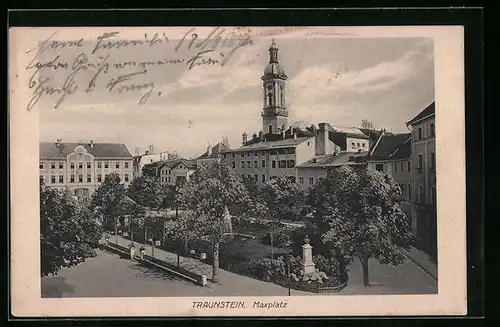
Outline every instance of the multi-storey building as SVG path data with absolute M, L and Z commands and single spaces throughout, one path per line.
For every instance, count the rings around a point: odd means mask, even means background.
M 117 173 L 124 184 L 128 186 L 133 176 L 133 160 L 132 156 L 127 148 L 124 144 L 112 143 L 94 143 L 92 140 L 87 143 L 64 143 L 59 140 L 55 142 L 40 142 L 40 180 L 50 187 L 68 189 L 77 197 L 84 202 L 88 200 L 93 193 L 100 185 L 108 174 Z
M 436 255 L 437 251 L 437 222 L 436 199 L 436 156 L 435 133 L 435 104 L 434 102 L 405 124 L 411 128 L 412 136 L 411 158 L 412 162 L 413 215 L 416 221 L 417 236 L 421 247 L 432 255 Z
M 175 160 L 171 160 L 164 162 L 159 166 L 158 171 L 158 178 L 160 185 L 164 186 L 169 185 L 181 185 L 184 183 L 189 181 L 191 176 L 196 170 L 197 166 L 195 160 L 180 159 Z
M 146 164 L 149 164 L 162 161 L 171 160 L 177 158 L 177 155 L 174 153 L 165 152 L 155 153 L 153 145 L 149 145 L 148 151 L 147 149 L 144 154 L 140 155 L 138 153 L 138 148 L 136 154 L 133 158 L 134 173 L 133 176 L 134 178 L 142 176 L 143 172 L 143 169 Z
M 210 163 L 216 161 L 220 161 L 223 154 L 223 152 L 231 151 L 231 149 L 227 143 L 227 141 L 226 141 L 219 143 L 212 147 L 212 146 L 208 145 L 207 150 L 201 155 L 196 159 L 196 164 L 199 166 L 206 163 Z
M 411 156 L 411 148 L 412 142 L 410 133 L 394 134 L 383 131 L 369 153 L 367 160 L 367 169 L 384 172 L 392 176 L 399 185 L 402 191 L 402 199 L 401 206 L 406 215 L 412 219 L 412 230 L 416 235 L 416 222 L 413 218 L 412 202 L 413 188 Z
M 346 161 L 335 156 L 342 153 L 351 153 L 347 158 L 353 157 L 353 153 L 364 153 L 370 148 L 377 134 L 374 130 L 334 126 L 326 123 L 318 124 L 319 128 L 314 124 L 308 127 L 294 124 L 288 128 L 287 118 L 289 114 L 286 103 L 286 83 L 287 77 L 278 59 L 278 48 L 273 41 L 269 49 L 269 62 L 261 78 L 263 91 L 262 129 L 249 140 L 246 133 L 242 133 L 242 146 L 234 150 L 226 150 L 222 152 L 222 160 L 235 170 L 238 175 L 254 178 L 260 184 L 276 177 L 284 176 L 301 185 L 302 189 L 306 190 L 315 183 L 318 179 L 326 174 L 326 168 L 331 166 L 333 161 L 340 162 Z

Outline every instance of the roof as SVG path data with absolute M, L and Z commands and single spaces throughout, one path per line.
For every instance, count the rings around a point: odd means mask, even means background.
M 90 144 L 70 143 L 60 143 L 58 147 L 55 142 L 40 142 L 39 153 L 41 158 L 58 158 L 65 159 L 68 155 L 74 151 L 76 147 L 80 145 L 84 147 L 88 153 L 97 158 L 128 158 L 132 159 L 132 155 L 124 144 L 118 143 L 93 143 L 91 148 Z
M 402 133 L 400 134 L 382 134 L 377 142 L 373 148 L 371 154 L 371 159 L 379 159 L 383 160 L 394 159 L 405 159 L 409 157 L 411 153 L 411 133 Z
M 435 115 L 435 102 L 432 102 L 431 104 L 422 111 L 416 116 L 412 119 L 405 124 L 407 125 L 412 125 L 425 118 L 431 116 Z
M 172 167 L 175 167 L 181 164 L 182 164 L 188 168 L 189 169 L 196 169 L 196 161 L 192 160 L 184 159 L 179 159 L 178 162 Z
M 313 137 L 299 137 L 295 138 L 290 138 L 273 141 L 265 141 L 246 145 L 237 149 L 232 151 L 249 151 L 265 149 L 269 149 L 291 147 L 295 147 L 299 144 L 311 139 Z
M 226 151 L 231 151 L 231 148 L 227 145 L 223 143 L 219 143 L 217 144 L 211 148 L 211 153 L 210 157 L 208 154 L 208 150 L 198 157 L 198 159 L 209 158 L 217 158 L 219 154 L 220 153 Z
M 326 155 L 318 156 L 308 161 L 297 166 L 297 168 L 313 168 L 332 167 L 344 165 L 358 165 L 362 163 L 358 161 L 364 157 L 369 153 L 365 151 L 364 152 L 354 153 L 343 153 L 335 155 L 336 154 L 330 154 Z
M 155 161 L 157 162 L 148 163 L 143 166 L 143 168 L 148 169 L 157 169 L 165 163 L 162 161 Z

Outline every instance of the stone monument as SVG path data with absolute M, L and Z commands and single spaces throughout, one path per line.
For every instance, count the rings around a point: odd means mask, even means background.
M 306 243 L 302 246 L 303 250 L 302 266 L 303 266 L 304 275 L 310 274 L 315 272 L 315 265 L 312 259 L 312 248 L 313 248 L 309 243 L 309 239 L 307 235 L 304 241 Z

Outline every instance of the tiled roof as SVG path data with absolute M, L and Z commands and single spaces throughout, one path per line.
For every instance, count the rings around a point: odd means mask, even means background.
M 265 141 L 246 145 L 238 149 L 232 151 L 248 151 L 264 149 L 268 149 L 288 147 L 295 147 L 299 144 L 311 139 L 311 137 L 299 137 L 295 138 L 290 138 L 273 141 Z
M 435 113 L 435 102 L 432 102 L 431 104 L 422 111 L 416 116 L 412 119 L 405 124 L 407 125 L 411 125 L 420 120 L 428 116 L 436 114 Z
M 226 151 L 231 151 L 230 147 L 228 145 L 221 143 L 219 143 L 217 144 L 211 148 L 211 154 L 212 155 L 208 156 L 208 151 L 205 151 L 202 155 L 198 157 L 198 159 L 209 158 L 217 158 L 219 153 Z
M 342 153 L 337 155 L 333 154 L 318 156 L 308 161 L 297 166 L 297 168 L 302 168 L 325 167 L 332 167 L 339 166 L 347 164 L 348 165 L 358 165 L 361 163 L 357 159 L 361 159 L 367 155 L 366 150 L 365 152 L 353 153 Z
M 196 169 L 196 161 L 192 160 L 184 159 L 179 159 L 178 162 L 172 167 L 175 167 L 181 164 L 182 164 L 188 168 L 189 169 Z
M 383 160 L 392 159 L 396 159 L 396 157 L 390 157 L 396 155 L 396 150 L 401 151 L 397 156 L 402 156 L 407 155 L 406 159 L 411 152 L 410 145 L 411 147 L 411 133 L 403 133 L 401 134 L 391 134 L 389 135 L 385 134 L 381 135 L 381 136 L 372 150 L 371 159 L 379 159 Z
M 92 148 L 89 144 L 69 143 L 61 143 L 57 147 L 55 142 L 40 142 L 39 152 L 40 158 L 60 158 L 62 159 L 74 151 L 77 146 L 81 145 L 92 155 L 97 158 L 132 158 L 132 155 L 124 144 L 116 143 L 93 143 Z

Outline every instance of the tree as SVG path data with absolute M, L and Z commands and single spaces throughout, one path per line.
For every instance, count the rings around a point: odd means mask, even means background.
M 111 218 L 111 221 L 114 222 L 116 228 L 116 221 L 119 212 L 124 200 L 126 192 L 125 186 L 120 181 L 119 174 L 113 173 L 106 176 L 104 181 L 100 187 L 94 192 L 90 205 L 90 209 L 92 210 L 98 207 L 100 211 L 103 215 L 106 222 L 106 229 L 108 226 L 108 219 Z
M 401 265 L 406 258 L 399 250 L 409 248 L 413 241 L 413 236 L 411 235 L 409 218 L 403 212 L 399 204 L 402 197 L 401 189 L 391 176 L 386 175 L 380 172 L 343 166 L 332 170 L 326 178 L 315 184 L 311 190 L 309 198 L 311 206 L 314 210 L 318 228 L 322 234 L 322 240 L 331 246 L 346 259 L 346 264 L 356 257 L 360 260 L 363 270 L 363 279 L 365 287 L 369 285 L 368 259 L 373 258 L 384 264 Z
M 252 214 L 259 217 L 266 216 L 268 213 L 267 203 L 265 201 L 265 194 L 266 188 L 264 184 L 259 184 L 254 178 L 245 176 L 242 179 L 247 191 L 248 197 L 247 201 L 245 201 L 245 205 L 241 206 L 241 212 L 236 213 L 241 215 L 248 214 Z
M 304 206 L 305 199 L 304 195 L 297 184 L 292 182 L 288 178 L 283 176 L 269 181 L 264 184 L 263 197 L 266 208 L 268 213 L 271 218 L 280 221 L 283 219 L 297 220 L 301 217 L 301 213 Z
M 98 245 L 101 234 L 101 227 L 95 215 L 87 208 L 78 202 L 66 191 L 59 190 L 48 188 L 42 184 L 40 188 L 40 208 L 41 230 L 40 238 L 41 246 L 41 276 L 45 276 L 51 274 L 56 274 L 62 267 L 71 267 L 83 262 L 87 258 L 96 256 L 95 249 Z
M 202 165 L 193 175 L 191 179 L 181 189 L 179 195 L 179 201 L 189 210 L 185 214 L 181 215 L 185 227 L 180 229 L 179 233 L 186 230 L 198 237 L 204 236 L 210 243 L 212 248 L 213 260 L 213 267 L 212 282 L 219 282 L 219 248 L 225 232 L 225 225 L 224 214 L 226 207 L 229 208 L 242 205 L 247 197 L 245 188 L 239 176 L 235 175 L 234 171 L 224 163 L 218 162 L 214 162 L 206 165 Z
M 146 207 L 151 208 L 159 208 L 162 203 L 163 197 L 162 191 L 161 187 L 155 178 L 150 176 L 144 175 L 133 180 L 128 188 L 127 193 L 128 196 L 139 204 Z

